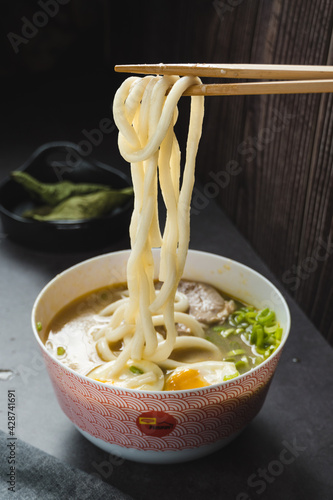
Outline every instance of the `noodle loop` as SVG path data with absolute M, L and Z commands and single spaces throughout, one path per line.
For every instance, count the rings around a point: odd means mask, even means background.
M 188 309 L 188 299 L 176 290 L 183 273 L 188 249 L 190 232 L 190 203 L 194 183 L 195 161 L 201 134 L 204 111 L 204 97 L 191 97 L 191 105 L 184 171 L 181 180 L 180 151 L 174 129 L 178 116 L 177 104 L 184 91 L 190 86 L 201 82 L 197 77 L 149 76 L 143 78 L 133 77 L 126 79 L 116 93 L 113 105 L 114 120 L 119 130 L 118 143 L 121 154 L 130 163 L 135 199 L 130 227 L 131 251 L 127 266 L 127 283 L 129 296 L 118 300 L 103 309 L 100 314 L 110 319 L 109 324 L 93 334 L 97 340 L 98 353 L 106 363 L 95 369 L 91 376 L 99 379 L 104 378 L 111 379 L 122 371 L 130 359 L 143 360 L 154 364 L 165 363 L 179 341 L 183 343 L 177 332 L 176 323 L 181 323 L 192 331 L 185 342 L 189 345 L 210 344 L 203 339 L 204 331 L 200 323 L 186 313 Z M 161 247 L 159 273 L 158 277 L 162 284 L 160 290 L 155 290 L 152 247 Z M 166 209 L 166 217 L 163 234 L 160 229 L 157 198 L 159 184 Z M 116 353 L 112 349 L 112 344 L 122 340 L 122 350 Z M 163 337 L 155 327 L 161 327 L 166 331 Z M 147 382 L 153 376 L 139 375 Z M 166 91 L 172 88 L 166 97 Z

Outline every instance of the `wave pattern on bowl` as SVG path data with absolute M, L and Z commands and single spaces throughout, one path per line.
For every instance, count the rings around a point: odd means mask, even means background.
M 240 380 L 231 381 L 222 386 L 211 386 L 195 392 L 176 392 L 166 398 L 164 393 L 141 393 L 103 385 L 90 381 L 70 372 L 44 354 L 45 361 L 54 384 L 59 402 L 66 415 L 82 430 L 95 437 L 122 447 L 129 447 L 140 450 L 157 450 L 162 451 L 183 450 L 213 443 L 241 430 L 259 411 L 265 398 L 271 378 L 277 365 L 279 356 L 276 356 Z M 141 415 L 149 414 L 154 422 L 154 416 L 163 414 L 176 420 L 176 424 L 168 427 L 168 422 L 155 426 L 151 424 L 146 425 L 147 431 L 143 432 L 137 422 Z M 161 436 L 163 427 L 166 434 Z

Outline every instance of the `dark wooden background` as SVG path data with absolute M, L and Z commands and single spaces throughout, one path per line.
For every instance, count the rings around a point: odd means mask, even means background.
M 115 63 L 190 62 L 316 64 L 333 64 L 332 26 L 333 22 L 333 4 L 331 0 L 147 0 L 116 3 L 109 0 L 70 0 L 26 43 L 20 44 L 16 55 L 7 33 L 21 34 L 23 23 L 22 16 L 30 20 L 41 7 L 36 1 L 3 0 L 1 4 L 2 57 L 1 74 L 6 90 L 4 95 L 15 107 L 15 96 L 53 84 L 79 81 L 77 96 L 83 102 L 95 99 L 110 99 L 122 77 L 113 73 Z M 214 97 L 206 99 L 205 123 L 196 171 L 202 185 L 194 192 L 193 211 L 203 210 L 213 199 L 217 201 L 326 338 L 333 346 L 333 258 L 332 215 L 333 204 L 332 95 L 328 94 L 307 95 Z M 62 100 L 68 98 L 68 86 L 57 85 Z

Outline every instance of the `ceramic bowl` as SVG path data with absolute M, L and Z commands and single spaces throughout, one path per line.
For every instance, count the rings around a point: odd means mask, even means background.
M 157 392 L 125 389 L 106 385 L 83 376 L 64 366 L 47 351 L 42 340 L 43 330 L 37 331 L 37 321 L 46 327 L 54 315 L 64 306 L 81 295 L 107 285 L 126 281 L 126 264 L 131 251 L 125 250 L 95 257 L 72 267 L 58 275 L 41 291 L 34 304 L 32 315 L 32 325 L 35 337 L 40 346 L 60 406 L 79 431 L 90 441 L 107 452 L 130 460 L 151 463 L 174 463 L 199 458 L 223 447 L 238 435 L 258 413 L 263 404 L 290 328 L 290 314 L 285 299 L 272 283 L 252 269 L 225 257 L 194 250 L 189 251 L 184 274 L 185 278 L 206 282 L 258 308 L 273 307 L 283 330 L 283 337 L 280 346 L 265 362 L 248 372 L 229 381 L 202 388 L 183 391 Z M 160 251 L 154 251 L 154 260 L 158 263 Z
M 133 196 L 125 204 L 100 217 L 77 220 L 36 221 L 22 216 L 25 210 L 35 208 L 36 204 L 22 187 L 9 176 L 0 183 L 0 216 L 3 227 L 3 231 L 11 240 L 23 245 L 45 251 L 74 251 L 92 248 L 100 248 L 114 242 L 128 234 L 129 223 L 133 209 Z M 120 170 L 90 158 L 82 157 L 79 147 L 74 143 L 61 141 L 44 144 L 37 149 L 18 170 L 28 173 L 42 182 L 51 183 L 67 180 L 76 183 L 97 183 L 110 186 L 116 189 L 126 188 L 132 185 L 130 178 Z

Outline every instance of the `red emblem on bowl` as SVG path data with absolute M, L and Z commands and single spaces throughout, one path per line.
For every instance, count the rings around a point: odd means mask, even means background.
M 150 412 L 146 412 L 139 415 L 136 422 L 138 427 L 144 434 L 153 436 L 158 437 L 162 437 L 167 435 L 171 433 L 175 427 L 177 423 L 176 419 L 171 415 L 167 413 L 160 411 L 152 411 Z

